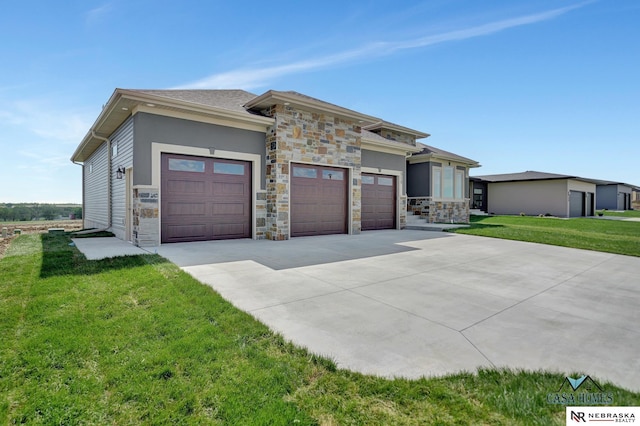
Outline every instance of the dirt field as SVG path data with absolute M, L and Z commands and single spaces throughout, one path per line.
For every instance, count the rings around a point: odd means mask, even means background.
M 2 234 L 0 232 L 0 258 L 2 258 L 11 241 L 15 237 L 14 230 L 16 229 L 20 229 L 22 234 L 35 234 L 46 233 L 51 228 L 63 228 L 67 231 L 74 231 L 82 229 L 82 220 L 61 220 L 57 221 L 42 221 L 20 222 L 0 222 L 0 229 L 7 227 L 7 238 L 2 238 Z

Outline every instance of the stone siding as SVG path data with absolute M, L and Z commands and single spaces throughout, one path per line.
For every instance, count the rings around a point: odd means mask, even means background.
M 356 234 L 360 233 L 361 195 L 361 128 L 356 123 L 326 114 L 302 110 L 294 107 L 277 104 L 263 111 L 264 115 L 275 118 L 275 123 L 267 130 L 266 141 L 266 238 L 272 240 L 284 240 L 290 237 L 289 209 L 290 179 L 290 163 L 294 162 L 350 168 L 352 172 L 351 193 L 351 233 Z
M 160 246 L 159 235 L 159 200 L 157 188 L 133 188 L 133 219 L 132 238 L 135 245 L 141 247 Z
M 469 211 L 469 200 L 465 199 L 460 201 L 436 201 L 429 197 L 412 197 L 408 199 L 407 209 L 409 214 L 414 215 L 419 215 L 429 223 L 469 223 L 470 214 Z
M 266 191 L 261 190 L 256 193 L 256 216 L 255 220 L 256 234 L 256 239 L 266 239 L 266 232 L 267 202 L 267 196 Z

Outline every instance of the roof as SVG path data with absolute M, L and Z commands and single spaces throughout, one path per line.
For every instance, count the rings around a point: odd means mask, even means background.
M 569 175 L 550 173 L 535 171 L 526 171 L 519 173 L 514 173 L 500 174 L 476 176 L 471 177 L 474 179 L 490 182 L 509 182 L 522 181 L 545 180 L 572 179 L 595 183 L 595 180 Z
M 281 91 L 269 90 L 263 94 L 247 102 L 244 107 L 249 110 L 258 110 L 267 108 L 277 103 L 281 103 L 287 105 L 291 104 L 301 106 L 306 109 L 323 113 L 328 113 L 355 121 L 364 125 L 374 123 L 381 119 L 346 108 L 327 102 L 293 91 Z
M 136 111 L 169 111 L 199 115 L 222 119 L 227 125 L 250 126 L 242 127 L 263 131 L 274 122 L 272 118 L 260 114 L 259 110 L 277 103 L 298 105 L 310 110 L 346 118 L 358 122 L 362 127 L 379 123 L 385 123 L 378 118 L 345 108 L 293 91 L 277 91 L 271 90 L 259 96 L 243 90 L 174 90 L 128 89 L 117 88 L 112 95 L 70 159 L 75 162 L 83 162 L 126 120 Z M 373 136 L 367 135 L 367 139 L 377 145 L 383 145 L 390 149 L 406 148 L 406 144 L 386 140 L 382 142 Z M 420 137 L 426 134 L 394 124 L 396 130 L 400 130 Z M 406 152 L 415 150 L 411 147 Z
M 383 137 L 378 134 L 362 128 L 361 133 L 362 140 L 366 143 L 367 141 L 375 145 L 381 146 L 385 146 L 389 148 L 396 148 L 404 150 L 406 152 L 418 152 L 420 148 L 415 146 L 410 145 L 406 143 L 387 139 Z
M 243 90 L 160 90 L 130 89 L 126 91 L 132 92 L 143 93 L 155 96 L 197 104 L 221 108 L 239 112 L 247 112 L 243 105 L 258 96 L 254 94 Z
M 370 130 L 385 129 L 394 130 L 403 133 L 407 133 L 417 137 L 415 138 L 426 138 L 430 136 L 430 134 L 422 132 L 412 129 L 387 121 L 382 120 L 370 125 L 363 126 L 363 129 Z
M 448 160 L 455 161 L 466 164 L 472 167 L 480 167 L 480 164 L 476 161 L 439 148 L 421 143 L 418 142 L 416 147 L 421 148 L 421 151 L 415 154 L 413 154 L 412 158 L 420 159 L 421 158 L 435 158 Z

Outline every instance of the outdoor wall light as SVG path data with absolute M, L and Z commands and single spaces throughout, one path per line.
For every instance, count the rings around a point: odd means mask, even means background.
M 122 179 L 125 173 L 125 168 L 122 166 L 118 166 L 116 173 L 116 178 L 118 179 Z

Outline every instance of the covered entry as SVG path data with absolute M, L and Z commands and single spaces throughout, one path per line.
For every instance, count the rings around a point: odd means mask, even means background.
M 161 243 L 240 238 L 250 238 L 252 233 L 251 220 L 251 166 L 249 162 L 172 154 L 162 154 L 161 189 Z
M 381 175 L 362 173 L 362 201 L 361 226 L 362 230 L 396 229 L 396 185 L 395 176 Z
M 348 232 L 347 221 L 348 216 L 347 211 L 349 174 L 347 169 L 301 164 L 291 164 L 291 192 L 290 207 L 291 237 L 302 236 L 337 234 L 343 234 Z

